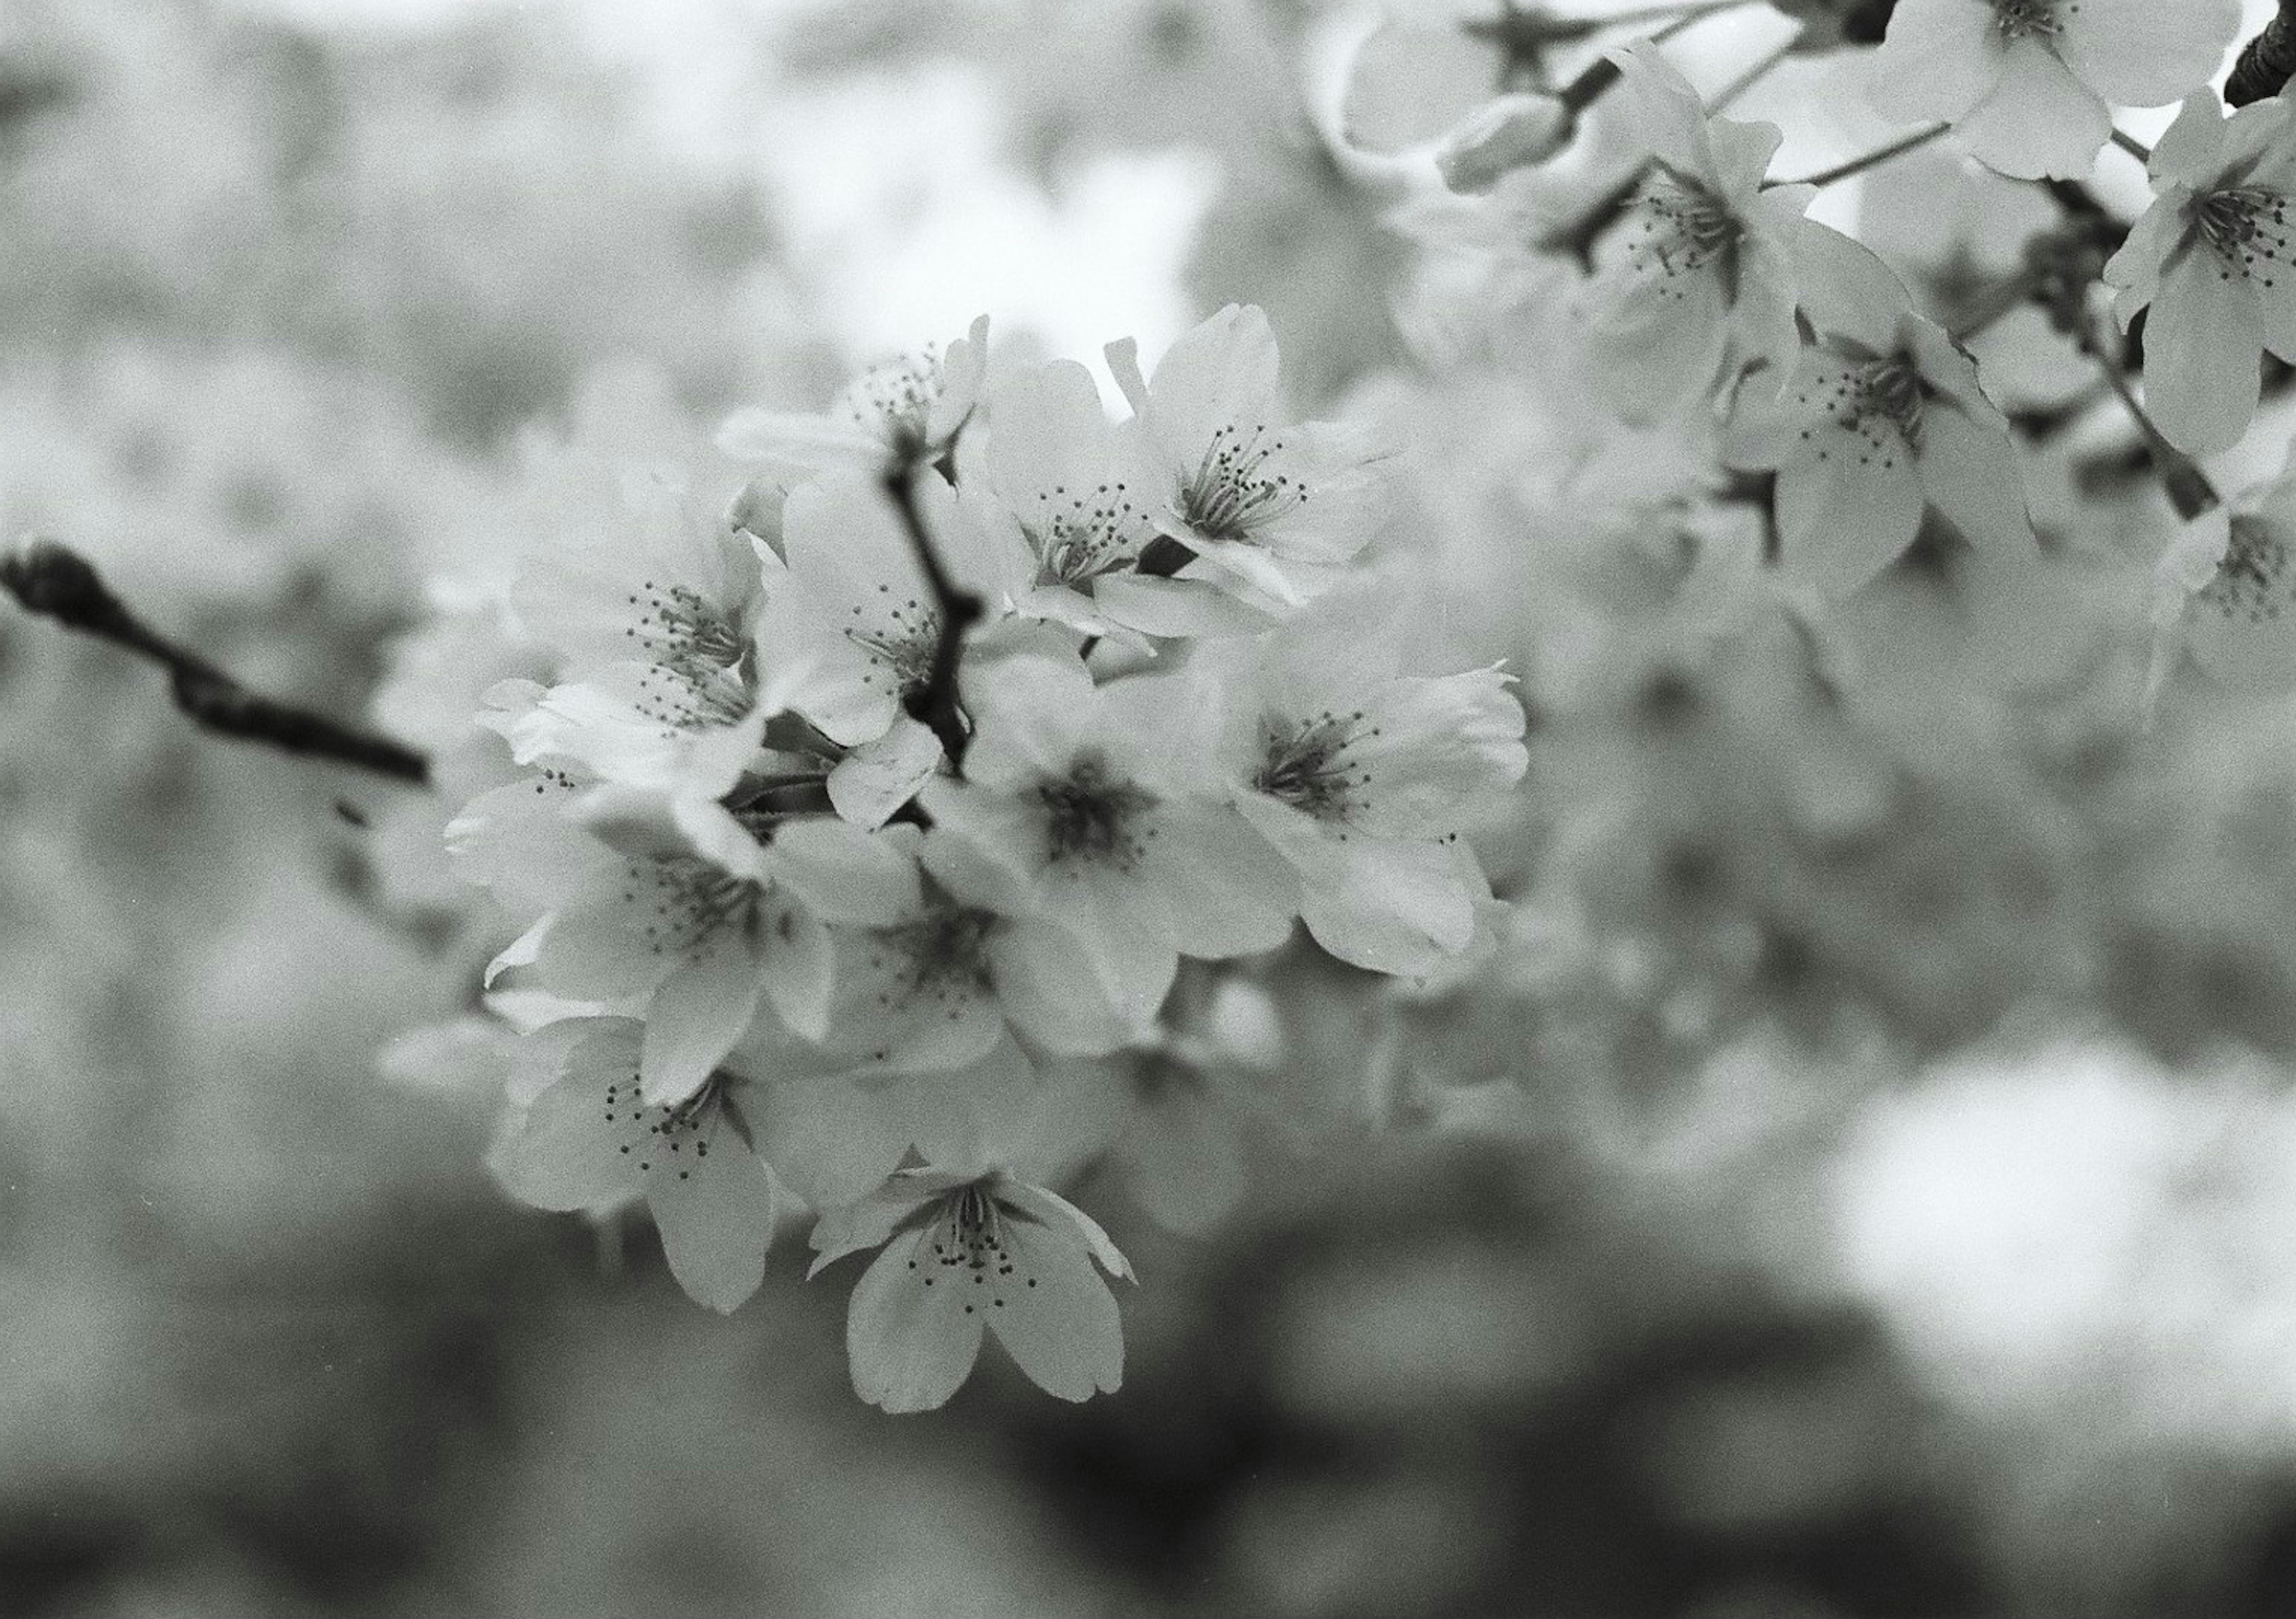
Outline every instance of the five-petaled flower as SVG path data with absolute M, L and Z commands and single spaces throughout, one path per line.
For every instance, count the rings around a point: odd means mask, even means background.
M 2227 686 L 2272 693 L 2296 688 L 2296 448 L 2280 475 L 2225 505 L 2215 506 L 2185 525 L 2156 565 L 2153 618 L 2156 644 L 2146 697 L 2148 709 L 2182 651 L 2214 680 Z
M 1019 917 L 1041 916 L 1074 937 L 1128 1023 L 1145 1026 L 1172 982 L 1181 953 L 1212 959 L 1265 951 L 1283 942 L 1300 902 L 1291 869 L 1230 804 L 1208 759 L 1205 696 L 1193 682 L 1136 675 L 1096 687 L 1078 660 L 1024 654 L 989 664 L 968 689 L 979 724 L 962 782 L 937 777 L 920 799 L 937 823 L 970 846 L 999 880 L 978 890 L 998 907 Z
M 1300 878 L 1300 917 L 1321 946 L 1343 960 L 1374 971 L 1420 977 L 1471 944 L 1489 885 L 1458 833 L 1474 818 L 1492 812 L 1527 767 L 1524 712 L 1496 667 L 1439 677 L 1398 675 L 1394 654 L 1363 635 L 1361 612 L 1339 602 L 1272 634 L 1258 650 L 1256 666 L 1232 681 L 1220 761 L 1238 809 L 1289 862 Z
M 1656 50 L 1644 43 L 1615 53 L 1636 132 L 1651 154 L 1622 224 L 1587 291 L 1590 324 L 1587 336 L 1593 380 L 1631 420 L 1660 416 L 1712 386 L 1727 361 L 1736 369 L 1764 363 L 1782 367 L 1796 344 L 1794 242 L 1813 192 L 1807 185 L 1764 187 L 1764 176 L 1782 136 L 1776 127 L 1709 117 L 1696 91 Z
M 2236 0 L 1899 0 L 1873 66 L 1872 98 L 1882 111 L 1905 120 L 1948 119 L 1978 159 L 2017 179 L 2087 176 L 2112 132 L 2110 106 L 2163 106 L 2186 95 L 2215 74 L 2242 18 Z
M 533 1206 L 554 1211 L 604 1211 L 643 1197 L 654 1218 L 672 1273 L 695 1301 L 730 1313 L 758 1287 L 777 1213 L 775 1178 L 757 1152 L 742 1108 L 743 1081 L 718 1074 L 684 1100 L 666 1108 L 643 1100 L 637 1074 L 643 1025 L 616 1018 L 582 1020 L 551 1030 L 558 1055 L 554 1083 L 507 1117 L 488 1161 L 506 1190 Z
M 976 318 L 966 337 L 949 342 L 945 350 L 890 362 L 865 372 L 844 389 L 825 414 L 805 414 L 749 407 L 728 417 L 716 436 L 718 447 L 728 455 L 760 469 L 760 476 L 768 486 L 787 487 L 813 474 L 840 470 L 877 474 L 894 465 L 930 466 L 948 454 L 979 400 L 987 366 L 988 316 Z
M 1107 361 L 1136 413 L 1143 471 L 1139 506 L 1164 541 L 1168 563 L 1145 553 L 1137 566 L 1153 575 L 1185 568 L 1276 616 L 1326 586 L 1370 538 L 1378 488 L 1367 469 L 1374 457 L 1352 427 L 1330 421 L 1285 425 L 1274 334 L 1259 307 L 1230 305 L 1178 339 L 1144 380 L 1131 339 L 1109 346 Z
M 1912 544 L 1927 508 L 1940 512 L 1972 543 L 1997 551 L 2030 538 L 2021 477 L 2006 421 L 1980 388 L 1975 361 L 1939 327 L 1913 312 L 1902 286 L 1879 260 L 1845 239 L 1837 239 L 1834 297 L 1820 314 L 1820 335 L 1801 348 L 1783 396 L 1749 381 L 1734 403 L 1723 446 L 1725 459 L 1736 467 L 1776 470 L 1776 517 L 1785 571 L 1828 599 L 1847 596 L 1880 572 Z
M 2145 308 L 2144 404 L 2164 437 L 2188 454 L 2209 454 L 2229 448 L 2243 436 L 2258 406 L 2262 351 L 2296 360 L 2296 110 L 2277 96 L 2241 109 L 2226 119 L 2214 92 L 2203 90 L 2187 98 L 2176 121 L 2154 148 L 2149 166 L 2157 197 L 2103 272 L 2118 291 L 2114 313 L 2124 329 Z
M 1120 1315 L 1103 1276 L 1132 1279 L 1129 1263 L 1095 1220 L 1058 1195 L 998 1169 L 966 1175 L 923 1168 L 900 1171 L 868 1198 L 824 1218 L 815 1231 L 813 1274 L 849 1254 L 882 1246 L 856 1287 L 848 1312 L 848 1350 L 853 1386 L 862 1399 L 894 1412 L 931 1410 L 946 1402 L 970 1376 L 985 1333 L 993 1334 L 1032 1382 L 1057 1397 L 1077 1402 L 1120 1386 L 1123 1358 Z

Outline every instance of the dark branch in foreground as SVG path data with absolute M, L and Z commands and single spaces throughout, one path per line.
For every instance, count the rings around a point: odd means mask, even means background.
M 882 483 L 901 519 L 938 609 L 939 630 L 926 682 L 905 700 L 907 712 L 935 732 L 952 767 L 960 771 L 970 735 L 958 701 L 957 672 L 964 635 L 985 614 L 980 597 L 957 585 L 947 573 L 931 538 L 914 491 L 914 465 L 904 458 L 886 470 Z
M 107 586 L 93 565 L 62 544 L 48 540 L 36 540 L 0 559 L 0 584 L 25 609 L 134 651 L 168 670 L 174 702 L 193 722 L 219 733 L 268 744 L 285 751 L 332 760 L 414 784 L 427 784 L 430 765 L 422 753 L 250 691 L 232 676 L 146 626 Z

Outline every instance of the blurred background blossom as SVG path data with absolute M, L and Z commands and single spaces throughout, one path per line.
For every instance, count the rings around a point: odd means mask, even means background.
M 1751 532 L 1681 533 L 1683 446 L 1593 442 L 1563 380 L 1538 373 L 1540 304 L 1430 373 L 1460 287 L 1387 228 L 1409 176 L 1334 143 L 1340 78 L 1376 11 L 1310 0 L 690 0 L 644 7 L 406 0 L 12 0 L 0 15 L 0 531 L 68 536 L 166 626 L 259 685 L 354 715 L 393 669 L 399 730 L 468 704 L 487 629 L 445 646 L 406 634 L 504 575 L 537 463 L 636 366 L 696 432 L 739 401 L 813 409 L 851 366 L 993 316 L 1002 340 L 1082 356 L 1128 333 L 1149 353 L 1225 300 L 1267 307 L 1299 403 L 1392 426 L 1407 503 L 1383 546 L 1439 576 L 1426 644 L 1524 670 L 1536 726 L 1521 814 L 1485 843 L 1513 920 L 1483 970 L 1405 994 L 1292 962 L 1278 1070 L 1253 1081 L 1329 1128 L 1261 1157 L 1236 1214 L 1202 1237 L 1160 1233 L 1110 1165 L 1089 1188 L 1139 1270 L 1123 1394 L 1071 1409 L 993 1367 L 942 1413 L 890 1421 L 847 1392 L 840 1296 L 775 1255 L 764 1294 L 730 1321 L 687 1307 L 644 1227 L 513 1211 L 480 1167 L 502 1075 L 463 1015 L 496 925 L 442 880 L 436 806 L 340 772 L 200 737 L 162 702 L 151 670 L 10 614 L 0 640 L 0 1610 L 33 1614 L 2234 1614 L 2284 1612 L 2296 1584 L 2296 735 L 2283 707 L 2223 699 L 2128 727 L 2144 650 L 2109 631 L 2144 576 L 2128 503 L 2065 486 L 2085 563 L 2023 577 L 1901 574 L 1815 647 L 1751 606 Z M 1790 168 L 1870 145 L 1878 126 L 1829 109 L 1822 65 L 1797 61 L 1746 106 L 1797 114 Z M 2036 402 L 2062 396 L 2062 355 L 2008 323 L 1989 339 Z M 1712 84 L 1769 37 L 1709 40 Z M 1972 205 L 1967 252 L 1983 258 L 1998 211 Z

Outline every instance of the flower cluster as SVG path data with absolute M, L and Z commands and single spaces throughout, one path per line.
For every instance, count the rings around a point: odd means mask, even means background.
M 985 1331 L 1042 1387 L 1071 1400 L 1118 1386 L 1123 1355 L 1109 1279 L 1130 1271 L 1101 1227 L 1044 1183 L 1100 1155 L 1153 1163 L 1139 1134 L 1184 1125 L 1209 1141 L 1224 1114 L 1140 1105 L 1203 1044 L 1195 982 L 1285 946 L 1298 922 L 1324 952 L 1369 971 L 1422 977 L 1474 947 L 1494 901 L 1464 833 L 1500 803 L 1525 768 L 1524 715 L 1499 668 L 1422 673 L 1359 557 L 1380 521 L 1378 454 L 1351 429 L 1286 419 L 1273 335 L 1259 309 L 1230 307 L 1181 338 L 1145 377 L 1128 342 L 1108 351 L 1131 414 L 1111 422 L 1088 371 L 1070 361 L 991 369 L 985 321 L 940 355 L 869 373 L 820 418 L 742 412 L 719 439 L 753 474 L 721 513 L 676 467 L 570 462 L 511 601 L 520 630 L 550 650 L 550 678 L 504 680 L 487 691 L 482 723 L 506 744 L 512 773 L 472 799 L 447 830 L 456 860 L 529 926 L 487 975 L 529 1022 L 494 1165 L 510 1191 L 541 1208 L 601 1211 L 643 1198 L 678 1280 L 697 1300 L 731 1311 L 757 1289 L 777 1220 L 800 1201 L 817 1213 L 816 1268 L 876 1248 L 850 1306 L 853 1379 L 863 1397 L 896 1410 L 939 1405 L 965 1379 Z

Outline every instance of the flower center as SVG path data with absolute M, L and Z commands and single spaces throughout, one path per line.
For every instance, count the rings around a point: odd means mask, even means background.
M 644 914 L 643 935 L 652 956 L 683 958 L 725 928 L 753 929 L 760 925 L 762 890 L 757 883 L 730 874 L 701 860 L 682 855 L 667 859 L 631 862 L 625 869 L 621 901 Z
M 2199 594 L 2199 601 L 2228 618 L 2259 624 L 2280 618 L 2289 593 L 2280 588 L 2288 573 L 2292 550 L 2286 539 L 2254 517 L 2243 515 L 2232 518 L 2228 547 L 2215 575 Z
M 1250 539 L 1251 531 L 1307 503 L 1308 492 L 1284 474 L 1267 471 L 1269 461 L 1286 447 L 1281 434 L 1269 436 L 1263 423 L 1246 429 L 1239 424 L 1222 427 L 1214 436 L 1195 470 L 1179 492 L 1177 509 L 1182 519 L 1198 533 L 1212 540 L 1236 541 Z
M 943 388 L 943 372 L 939 354 L 930 349 L 922 354 L 887 363 L 865 372 L 850 385 L 846 395 L 849 413 L 865 431 L 882 434 L 891 449 L 902 458 L 912 458 L 928 447 L 927 420 Z
M 649 579 L 627 599 L 640 615 L 626 630 L 626 638 L 636 642 L 641 658 L 653 671 L 640 679 L 641 711 L 673 729 L 693 729 L 738 723 L 748 708 L 748 692 L 738 671 L 749 650 L 749 642 L 735 621 L 699 593 L 685 585 L 660 587 Z
M 1918 446 L 1922 421 L 1923 396 L 1919 376 L 1914 367 L 1900 356 L 1870 362 L 1855 374 L 1856 420 L 1863 421 L 1881 421 L 1895 426 L 1910 446 Z
M 1994 0 L 1997 29 L 2005 41 L 2013 42 L 2030 37 L 2054 37 L 2061 32 L 2062 25 L 2055 15 L 2054 0 Z
M 1153 828 L 1137 829 L 1136 822 L 1155 803 L 1153 797 L 1136 785 L 1113 779 L 1098 754 L 1079 756 L 1065 779 L 1041 783 L 1036 791 L 1046 810 L 1046 858 L 1055 867 L 1071 863 L 1109 863 L 1127 871 L 1145 851 L 1145 840 L 1155 836 Z
M 874 602 L 854 605 L 841 631 L 847 640 L 865 654 L 872 669 L 860 676 L 863 685 L 874 688 L 880 682 L 889 682 L 897 695 L 905 697 L 922 690 L 930 680 L 942 625 L 939 609 L 914 597 L 894 597 L 891 585 L 881 584 Z
M 1091 493 L 1070 495 L 1062 487 L 1037 495 L 1041 511 L 1029 532 L 1040 559 L 1037 584 L 1083 588 L 1100 576 L 1127 566 L 1136 559 L 1143 536 L 1139 514 L 1121 481 L 1100 486 Z
M 934 1206 L 919 1258 L 909 1260 L 909 1269 L 923 1271 L 922 1284 L 930 1288 L 938 1281 L 986 1300 L 988 1308 L 1001 1309 L 1015 1286 L 1036 1288 L 1037 1279 L 1019 1273 L 1013 1251 L 1006 1240 L 1005 1222 L 1019 1217 L 996 1200 L 986 1182 L 976 1182 L 947 1194 Z M 968 1302 L 962 1308 L 972 1314 L 981 1305 Z
M 988 912 L 952 904 L 938 909 L 920 920 L 886 929 L 881 937 L 899 956 L 893 985 L 878 998 L 888 1008 L 898 999 L 905 1006 L 922 997 L 947 1003 L 951 1019 L 959 1017 L 959 1004 L 993 988 L 986 946 L 988 936 L 999 919 Z M 871 966 L 882 971 L 886 959 L 882 954 L 873 957 Z
M 1713 266 L 1726 275 L 1734 260 L 1734 249 L 1745 229 L 1723 200 L 1702 185 L 1660 166 L 1643 185 L 1628 250 L 1628 262 L 1639 275 L 1657 285 L 1661 295 L 1681 299 L 1688 296 L 1687 289 L 1675 283 Z
M 721 1125 L 742 1138 L 748 1129 L 731 1101 L 732 1078 L 721 1072 L 713 1074 L 693 1096 L 669 1108 L 650 1107 L 643 1102 L 638 1075 L 606 1086 L 603 1114 L 605 1123 L 619 1126 L 628 1139 L 618 1144 L 619 1156 L 635 1158 L 641 1172 L 651 1176 L 657 1170 L 685 1182 L 703 1165 Z
M 2209 192 L 2196 199 L 2190 208 L 2191 225 L 2218 258 L 2220 278 L 2228 280 L 2236 275 L 2268 289 L 2276 285 L 2277 267 L 2289 262 L 2291 244 L 2286 218 L 2287 199 L 2278 192 L 2251 185 Z
M 1328 709 L 1306 723 L 1294 724 L 1271 719 L 1263 725 L 1263 760 L 1253 784 L 1259 790 L 1323 821 L 1344 822 L 1365 805 L 1361 794 L 1371 778 L 1345 756 L 1347 748 L 1358 737 L 1355 728 L 1365 719 L 1361 710 L 1341 717 Z M 1374 726 L 1362 735 L 1377 736 L 1380 729 Z

